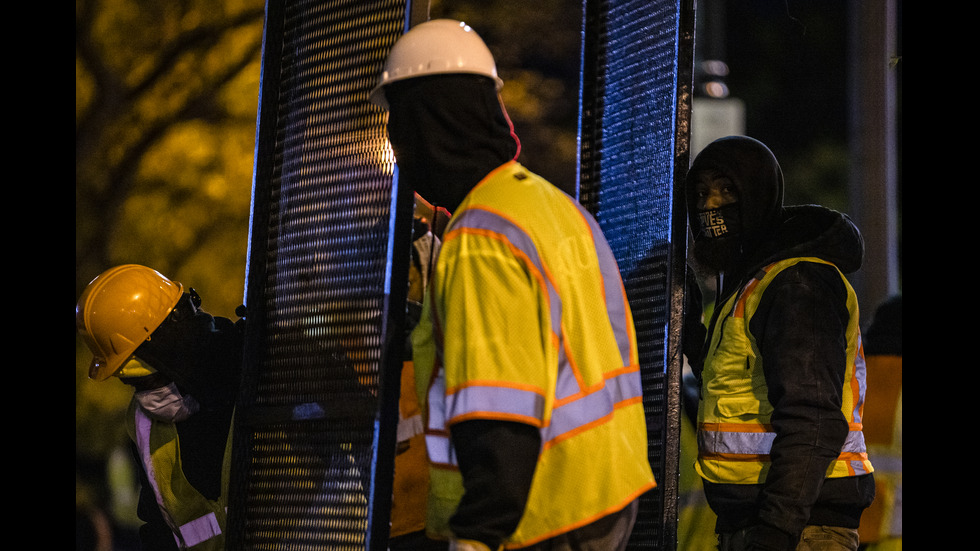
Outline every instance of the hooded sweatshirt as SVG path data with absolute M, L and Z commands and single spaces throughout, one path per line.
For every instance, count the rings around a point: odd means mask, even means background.
M 840 410 L 845 365 L 844 332 L 850 315 L 846 306 L 847 291 L 838 270 L 826 264 L 802 262 L 781 272 L 767 289 L 749 327 L 760 347 L 771 404 L 775 407 L 771 422 L 778 436 L 771 447 L 771 468 L 764 484 L 746 485 L 705 483 L 706 498 L 718 516 L 717 532 L 730 532 L 751 527 L 756 542 L 766 542 L 764 549 L 793 549 L 805 524 L 857 527 L 862 510 L 870 504 L 874 494 L 873 475 L 825 479 L 826 467 L 837 455 L 849 430 Z M 698 178 L 710 173 L 726 175 L 738 189 L 737 230 L 724 238 L 723 247 L 734 247 L 737 253 L 726 257 L 718 274 L 719 304 L 743 287 L 760 269 L 776 261 L 797 257 L 816 257 L 833 263 L 844 275 L 861 267 L 864 245 L 859 231 L 846 215 L 815 205 L 783 207 L 783 177 L 777 161 L 766 146 L 748 137 L 728 137 L 711 143 L 695 160 L 688 175 L 687 191 L 692 228 L 699 228 L 693 188 Z M 700 348 L 712 320 L 688 323 L 685 349 L 698 376 L 704 355 Z M 721 254 L 712 238 L 696 230 L 693 249 L 694 263 L 709 261 L 704 255 Z M 702 310 L 698 303 L 687 310 L 697 316 Z M 700 301 L 696 287 L 689 295 Z

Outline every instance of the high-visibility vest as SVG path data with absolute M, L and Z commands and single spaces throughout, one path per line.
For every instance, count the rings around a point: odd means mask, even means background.
M 180 450 L 177 428 L 174 424 L 153 419 L 145 414 L 134 399 L 129 406 L 127 427 L 131 438 L 136 445 L 140 459 L 162 515 L 172 532 L 179 549 L 198 551 L 224 551 L 227 508 L 226 502 L 231 439 L 229 433 L 225 453 L 221 497 L 217 500 L 211 500 L 202 495 L 188 480 L 181 469 Z
M 514 161 L 497 168 L 469 193 L 447 226 L 420 322 L 413 335 L 417 389 L 425 417 L 431 484 L 428 530 L 449 537 L 448 521 L 464 492 L 449 434 L 452 423 L 475 419 L 514 421 L 538 427 L 543 441 L 524 515 L 505 546 L 528 545 L 585 525 L 622 509 L 656 484 L 647 459 L 647 439 L 633 323 L 623 284 L 613 255 L 593 218 L 573 199 Z
M 393 497 L 391 514 L 390 537 L 396 537 L 423 530 L 425 526 L 429 476 L 422 419 L 415 392 L 415 383 L 413 362 L 405 361 L 402 368 L 401 379 L 401 394 L 399 404 L 399 419 L 393 483 Z
M 699 456 L 696 467 L 700 475 L 710 482 L 737 484 L 759 484 L 765 480 L 769 466 L 769 452 L 776 435 L 770 423 L 773 406 L 769 403 L 762 362 L 756 340 L 749 330 L 750 322 L 768 285 L 783 270 L 800 262 L 830 263 L 817 258 L 807 257 L 787 259 L 770 265 L 721 306 L 709 338 L 709 348 L 702 374 L 702 403 L 699 409 Z M 865 474 L 874 471 L 867 455 L 862 426 L 866 373 L 861 343 L 856 294 L 841 273 L 847 292 L 847 308 L 851 315 L 846 331 L 846 366 L 842 396 L 842 412 L 849 425 L 849 432 L 839 456 L 828 468 L 827 477 L 844 477 Z
M 718 543 L 715 528 L 717 517 L 708 504 L 703 487 L 703 482 L 694 469 L 697 453 L 696 427 L 683 413 L 680 420 L 680 472 L 678 478 L 678 499 L 677 544 L 676 551 L 703 551 L 717 548 Z
M 864 544 L 872 544 L 867 549 L 901 549 L 902 523 L 902 356 L 894 354 L 876 354 L 866 356 L 869 388 L 864 425 L 869 457 L 874 461 L 876 494 L 874 502 L 863 512 L 859 528 L 860 541 Z

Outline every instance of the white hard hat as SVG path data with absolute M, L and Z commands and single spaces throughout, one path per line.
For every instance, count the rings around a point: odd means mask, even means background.
M 499 91 L 504 82 L 498 77 L 494 58 L 484 42 L 474 30 L 463 22 L 447 19 L 436 19 L 416 25 L 396 41 L 387 58 L 379 83 L 370 93 L 370 100 L 377 105 L 387 108 L 383 87 L 391 83 L 410 78 L 440 74 L 466 73 L 484 75 L 494 80 Z

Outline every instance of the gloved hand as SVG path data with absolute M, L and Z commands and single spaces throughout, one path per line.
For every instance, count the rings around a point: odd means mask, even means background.
M 467 540 L 455 539 L 450 541 L 448 551 L 492 551 L 489 547 L 481 542 L 474 540 Z

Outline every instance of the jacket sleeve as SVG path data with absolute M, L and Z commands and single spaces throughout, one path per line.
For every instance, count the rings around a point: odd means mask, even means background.
M 495 550 L 517 527 L 523 514 L 532 481 L 540 446 L 540 433 L 536 427 L 513 422 L 499 421 L 471 420 L 452 425 L 451 433 L 464 483 L 464 495 L 450 522 L 451 529 L 457 538 L 480 541 Z
M 441 326 L 443 372 L 447 395 L 444 421 L 449 431 L 463 483 L 463 496 L 449 524 L 455 537 L 483 542 L 493 549 L 516 529 L 523 514 L 540 449 L 540 430 L 544 423 L 543 389 L 553 388 L 557 374 L 551 329 L 549 295 L 538 267 L 503 234 L 467 230 L 461 221 L 444 238 L 439 260 L 439 276 L 433 280 L 433 317 Z M 496 397 L 498 388 L 508 388 L 516 398 L 503 401 Z M 492 395 L 493 399 L 473 398 Z
M 693 273 L 689 271 L 687 275 L 682 334 L 682 351 L 686 356 L 694 372 L 695 376 L 699 377 L 703 367 L 703 349 L 707 336 L 707 331 L 703 318 L 703 298 L 701 290 Z
M 848 433 L 848 424 L 841 410 L 846 361 L 846 331 L 849 315 L 846 305 L 846 290 L 841 277 L 833 266 L 804 262 L 781 272 L 768 287 L 749 326 L 758 343 L 773 411 L 771 422 L 776 435 L 771 450 L 771 466 L 763 488 L 758 520 L 764 525 L 780 529 L 796 539 L 806 524 L 824 481 L 827 468 L 838 455 Z

